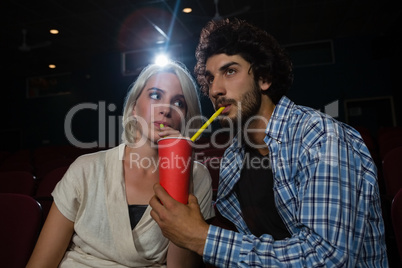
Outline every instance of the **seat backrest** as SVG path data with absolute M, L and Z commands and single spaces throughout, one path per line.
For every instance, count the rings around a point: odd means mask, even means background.
M 38 179 L 40 180 L 44 178 L 44 176 L 53 170 L 58 168 L 61 167 L 70 166 L 70 165 L 74 160 L 75 159 L 67 158 L 58 158 L 48 161 L 47 161 L 37 165 L 36 168 L 36 174 Z
M 34 172 L 34 168 L 32 164 L 29 162 L 8 161 L 7 161 L 6 161 L 0 164 L 0 172 L 13 171 L 23 171 L 27 172 L 32 173 Z
M 385 141 L 384 141 L 380 144 L 379 145 L 379 152 L 381 159 L 384 159 L 389 152 L 394 149 L 402 146 L 402 136 L 398 137 L 391 137 Z
M 0 263 L 2 267 L 25 267 L 33 250 L 42 226 L 42 213 L 41 208 L 37 201 L 30 196 L 11 193 L 0 193 L 0 213 L 1 217 L 0 226 Z
M 0 174 L 0 193 L 16 193 L 28 195 L 33 195 L 34 191 L 35 183 L 35 179 L 32 173 L 24 171 L 2 171 Z
M 43 215 L 44 219 L 46 219 L 50 210 L 51 206 L 53 202 L 53 198 L 51 195 L 57 183 L 61 180 L 68 168 L 68 166 L 64 166 L 55 169 L 46 174 L 41 180 L 39 180 L 37 189 L 35 195 L 35 199 L 40 203 L 42 207 Z
M 31 152 L 28 148 L 27 150 L 19 150 L 10 154 L 4 161 L 5 163 L 16 162 L 21 162 L 28 163 L 32 164 L 32 159 Z
M 63 166 L 54 169 L 49 172 L 40 180 L 39 179 L 38 185 L 35 196 L 42 196 L 40 197 L 47 196 L 51 196 L 51 194 L 56 185 L 62 178 L 69 167 L 70 166 Z
M 402 146 L 394 149 L 388 152 L 384 158 L 382 163 L 384 179 L 386 191 L 386 195 L 392 199 L 398 191 L 402 186 Z
M 401 188 L 394 197 L 391 208 L 391 214 L 392 222 L 394 229 L 395 236 L 399 252 L 400 259 L 402 264 L 402 188 Z
M 390 138 L 398 136 L 402 137 L 402 127 L 398 126 L 399 127 L 384 127 L 379 129 L 377 135 L 378 143 L 380 144 L 384 141 L 388 140 Z

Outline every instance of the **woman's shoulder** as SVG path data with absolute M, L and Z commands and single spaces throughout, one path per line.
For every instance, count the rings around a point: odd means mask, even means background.
M 108 167 L 108 163 L 107 159 L 111 156 L 107 156 L 115 149 L 114 148 L 110 149 L 104 150 L 82 155 L 76 158 L 76 160 L 71 164 L 66 172 L 63 177 L 62 182 L 65 188 L 69 185 L 73 186 L 78 189 L 82 189 L 86 184 L 96 181 L 101 181 L 101 177 L 102 179 L 108 171 L 104 170 Z
M 194 161 L 193 164 L 193 177 L 194 185 L 207 185 L 211 184 L 212 180 L 209 172 L 206 166 L 200 162 L 196 161 Z
M 104 157 L 105 153 L 105 151 L 99 151 L 91 153 L 80 155 L 82 156 L 77 157 L 73 164 L 77 166 L 84 166 L 95 161 Z
M 111 154 L 116 154 L 118 158 L 118 152 L 115 151 L 118 150 L 118 146 L 113 148 L 104 150 L 97 151 L 92 153 L 85 154 L 78 157 L 76 159 L 71 165 L 70 168 L 77 169 L 87 169 L 92 168 L 97 165 L 104 165 L 106 158 L 110 157 Z
M 206 173 L 209 174 L 209 172 L 206 166 L 202 163 L 198 161 L 194 161 L 193 164 L 193 173 L 196 174 L 202 174 Z

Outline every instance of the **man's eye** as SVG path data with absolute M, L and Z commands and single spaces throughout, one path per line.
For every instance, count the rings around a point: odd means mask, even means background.
M 153 92 L 149 94 L 149 96 L 151 99 L 158 100 L 160 99 L 160 94 L 155 92 Z
M 228 69 L 226 73 L 229 75 L 232 75 L 236 73 L 236 70 L 232 69 Z
M 208 85 L 209 83 L 209 85 L 213 83 L 214 79 L 214 77 L 207 77 L 206 79 Z

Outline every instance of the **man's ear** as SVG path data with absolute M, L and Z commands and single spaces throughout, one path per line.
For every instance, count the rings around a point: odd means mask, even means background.
M 268 90 L 272 83 L 267 81 L 266 79 L 262 78 L 260 78 L 258 82 L 260 89 L 264 91 Z

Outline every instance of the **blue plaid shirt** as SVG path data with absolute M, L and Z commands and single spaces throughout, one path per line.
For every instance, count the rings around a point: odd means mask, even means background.
M 376 169 L 369 152 L 358 132 L 346 125 L 310 108 L 296 105 L 284 96 L 275 108 L 266 130 L 265 142 L 269 149 L 274 181 L 275 200 L 278 211 L 292 237 L 282 240 L 275 240 L 268 234 L 257 237 L 252 234 L 245 223 L 234 188 L 239 179 L 244 157 L 244 150 L 239 137 L 235 137 L 232 144 L 226 151 L 221 163 L 220 182 L 216 205 L 221 214 L 235 224 L 239 232 L 230 231 L 211 225 L 209 229 L 203 256 L 205 262 L 220 267 L 388 267 L 384 231 L 384 225 L 381 212 L 379 190 L 376 178 Z

